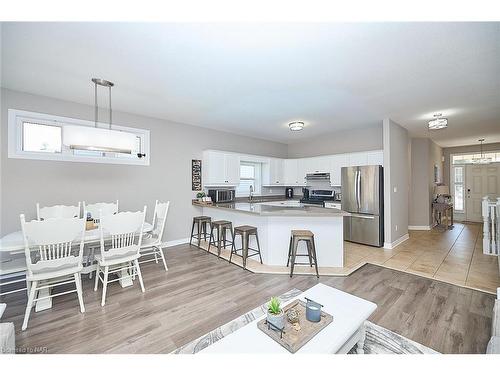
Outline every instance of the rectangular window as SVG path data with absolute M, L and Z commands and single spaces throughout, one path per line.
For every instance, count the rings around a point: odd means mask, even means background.
M 464 174 L 465 166 L 454 166 L 453 169 L 453 187 L 454 209 L 456 211 L 464 211 Z
M 23 151 L 34 152 L 60 153 L 62 149 L 62 142 L 61 127 L 56 126 L 52 126 L 31 122 L 23 121 L 22 125 Z
M 249 196 L 250 192 L 250 186 L 252 186 L 254 194 L 261 194 L 261 163 L 241 162 L 240 167 L 240 184 L 236 188 L 236 196 L 242 197 L 243 196 Z
M 480 153 L 465 154 L 455 155 L 452 156 L 452 163 L 453 165 L 462 164 L 473 164 L 483 157 L 489 159 L 490 162 L 500 162 L 500 152 L 484 152 L 482 157 Z
M 131 153 L 109 152 L 90 150 L 73 149 L 65 145 L 63 141 L 64 132 L 62 128 L 66 125 L 74 125 L 84 127 L 95 127 L 95 123 L 91 121 L 18 110 L 8 109 L 8 158 L 15 158 L 41 160 L 68 161 L 102 163 L 138 165 L 149 165 L 150 157 L 150 135 L 149 130 L 126 127 L 113 124 L 110 129 L 134 134 L 136 138 L 135 148 Z M 109 129 L 109 124 L 98 123 L 97 128 Z

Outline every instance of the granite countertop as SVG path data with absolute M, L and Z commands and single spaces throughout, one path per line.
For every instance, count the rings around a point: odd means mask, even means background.
M 316 206 L 299 204 L 295 206 L 277 205 L 271 205 L 264 203 L 233 202 L 235 203 L 220 203 L 205 206 L 225 210 L 238 211 L 244 213 L 265 216 L 271 216 L 310 217 L 338 217 L 349 216 L 349 213 L 338 209 L 330 208 L 325 208 Z

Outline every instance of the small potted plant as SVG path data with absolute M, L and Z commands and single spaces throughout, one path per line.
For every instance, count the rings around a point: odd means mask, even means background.
M 205 198 L 205 193 L 203 192 L 198 192 L 196 195 L 198 201 L 201 201 L 199 202 L 203 201 L 204 196 Z
M 281 301 L 276 297 L 272 297 L 268 305 L 267 316 L 267 321 L 275 327 L 279 329 L 284 329 L 285 319 L 283 311 L 281 308 Z

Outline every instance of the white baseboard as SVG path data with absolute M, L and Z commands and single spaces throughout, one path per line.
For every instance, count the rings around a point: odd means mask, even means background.
M 428 226 L 408 226 L 408 230 L 430 230 L 432 229 L 431 226 L 427 225 Z
M 163 247 L 169 247 L 176 246 L 182 244 L 188 243 L 189 242 L 189 238 L 185 238 L 176 240 L 168 241 L 167 241 L 163 243 Z
M 409 239 L 409 234 L 406 234 L 404 235 L 395 241 L 394 241 L 391 243 L 384 243 L 384 248 L 387 249 L 393 249 L 405 241 Z

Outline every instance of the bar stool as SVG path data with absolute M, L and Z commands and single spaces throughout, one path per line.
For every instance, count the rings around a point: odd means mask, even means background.
M 232 259 L 233 254 L 239 256 L 240 256 L 237 252 L 241 250 L 242 252 L 243 268 L 246 269 L 246 264 L 247 258 L 258 255 L 260 259 L 260 263 L 262 264 L 262 259 L 260 250 L 260 246 L 257 232 L 257 228 L 252 226 L 246 225 L 234 227 L 233 242 L 231 248 L 231 254 L 229 260 L 230 264 Z M 250 235 L 254 235 L 256 239 L 257 245 L 257 249 L 253 249 L 249 247 L 249 241 Z M 235 243 L 235 239 L 236 235 L 240 235 L 242 239 L 242 249 L 236 249 Z M 254 253 L 250 255 L 247 254 L 250 249 Z
M 220 220 L 216 221 L 211 221 L 211 230 L 209 239 L 208 252 L 210 251 L 210 246 L 212 245 L 217 246 L 217 256 L 220 258 L 222 243 L 224 248 L 228 247 L 227 246 L 227 242 L 232 245 L 233 233 L 232 222 L 225 220 Z M 231 241 L 227 240 L 226 235 L 226 230 L 230 230 Z M 215 240 L 214 233 L 214 229 L 216 229 L 217 235 L 217 241 Z
M 193 218 L 192 228 L 191 232 L 190 241 L 190 245 L 192 244 L 192 240 L 193 238 L 197 238 L 197 247 L 200 248 L 201 236 L 202 231 L 203 229 L 204 239 L 206 242 L 207 232 L 207 224 L 211 224 L 211 217 L 207 216 L 198 216 Z M 194 233 L 195 225 L 197 228 L 197 232 L 195 235 Z
M 319 279 L 319 275 L 317 261 L 314 238 L 314 234 L 308 230 L 292 230 L 290 239 L 288 257 L 287 268 L 291 262 L 291 266 L 290 277 L 293 277 L 294 265 L 305 265 L 309 264 L 311 267 L 315 265 L 316 275 Z M 299 241 L 303 241 L 306 242 L 307 248 L 307 254 L 297 254 L 297 250 Z M 296 263 L 296 257 L 309 257 L 309 263 Z

